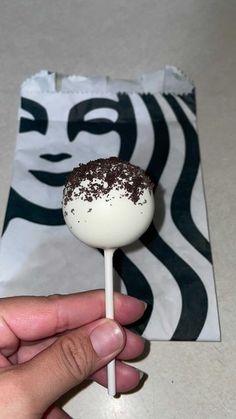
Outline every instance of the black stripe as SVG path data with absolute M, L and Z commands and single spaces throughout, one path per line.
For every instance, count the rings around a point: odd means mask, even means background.
M 183 101 L 189 108 L 194 115 L 196 115 L 196 102 L 195 93 L 190 93 L 192 94 L 182 95 L 179 96 Z
M 134 112 L 132 103 L 128 95 L 119 93 L 118 95 L 120 108 L 123 110 L 120 113 L 119 118 L 117 122 L 118 132 L 120 136 L 121 144 L 120 142 L 119 158 L 122 160 L 129 161 L 134 151 L 137 139 L 137 129 L 136 120 Z
M 115 270 L 118 272 L 126 287 L 128 294 L 146 302 L 148 306 L 142 318 L 133 324 L 128 327 L 142 335 L 149 321 L 153 308 L 154 297 L 150 286 L 146 278 L 138 268 L 120 248 L 115 252 L 113 261 Z M 135 148 L 137 136 L 136 133 L 136 123 L 134 127 L 135 117 L 133 111 L 131 112 L 132 107 L 129 96 L 120 94 L 119 98 L 125 108 L 127 108 L 127 101 L 130 101 L 129 116 L 130 123 L 127 127 L 127 122 L 120 125 L 120 148 L 118 157 L 123 160 L 129 161 L 131 158 Z
M 57 209 L 50 209 L 34 204 L 20 196 L 12 187 L 10 190 L 7 207 L 3 230 L 2 235 L 7 227 L 10 221 L 15 218 L 21 218 L 38 224 L 54 226 L 55 225 L 61 225 L 65 224 L 61 208 Z
M 140 319 L 128 327 L 130 329 L 142 335 L 149 321 L 153 308 L 153 303 L 154 297 L 150 286 L 148 282 L 145 277 L 135 264 L 129 259 L 121 249 L 117 249 L 115 253 L 113 258 L 114 266 L 116 270 L 122 279 L 125 285 L 128 295 L 130 295 L 146 302 L 147 303 L 147 307 L 144 314 L 141 319 Z
M 177 185 L 173 194 L 171 205 L 171 211 L 172 217 L 176 225 L 182 234 L 196 250 L 202 254 L 209 262 L 212 262 L 211 250 L 209 242 L 201 233 L 196 226 L 192 218 L 190 205 L 192 192 L 199 168 L 200 162 L 200 155 L 197 134 L 176 99 L 171 95 L 164 95 L 165 99 L 171 107 L 179 123 L 183 130 L 185 141 L 185 147 L 186 151 L 184 165 Z
M 150 251 L 158 258 L 174 277 L 179 287 L 182 298 L 182 307 L 180 319 L 176 329 L 171 340 L 196 340 L 200 333 L 205 322 L 208 306 L 207 294 L 201 280 L 191 267 L 186 263 L 165 243 L 156 230 L 153 222 L 146 233 L 142 236 L 141 240 Z M 167 161 L 169 150 L 169 134 L 164 115 L 155 97 L 151 95 L 141 95 L 142 98 L 148 110 L 152 120 L 155 137 L 155 144 L 153 154 L 147 170 L 150 175 L 157 185 Z
M 181 293 L 182 301 L 182 307 L 179 321 L 171 340 L 182 341 L 180 340 L 193 341 L 197 339 L 201 331 L 206 319 L 208 308 L 208 301 L 206 291 L 199 277 L 188 264 L 183 261 L 157 234 L 153 224 L 151 226 L 141 239 L 148 248 L 172 274 L 178 285 Z
M 151 118 L 154 134 L 155 140 L 153 152 L 151 159 L 147 168 L 146 172 L 151 178 L 155 183 L 154 192 L 156 188 L 162 173 L 166 164 L 169 152 L 169 135 L 167 126 L 164 115 L 156 99 L 153 95 L 149 94 L 142 94 L 140 96 L 145 104 Z

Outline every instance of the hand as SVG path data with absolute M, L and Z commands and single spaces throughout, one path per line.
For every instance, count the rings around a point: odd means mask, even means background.
M 0 410 L 2 419 L 36 419 L 42 418 L 53 419 L 64 419 L 69 417 L 65 412 L 53 405 L 56 400 L 70 389 L 89 377 L 107 387 L 106 364 L 116 357 L 117 392 L 125 392 L 132 389 L 139 383 L 140 375 L 138 370 L 121 362 L 121 360 L 127 360 L 135 358 L 143 352 L 144 340 L 121 326 L 134 322 L 141 317 L 145 309 L 145 304 L 134 298 L 116 293 L 114 298 L 116 318 L 117 323 L 111 320 L 104 319 L 104 291 L 93 291 L 83 293 L 61 296 L 37 297 L 17 297 L 0 299 Z

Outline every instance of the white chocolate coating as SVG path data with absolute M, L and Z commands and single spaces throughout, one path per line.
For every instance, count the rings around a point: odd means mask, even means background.
M 146 230 L 151 222 L 154 212 L 154 199 L 152 191 L 147 188 L 139 198 L 139 200 L 135 203 L 125 195 L 125 191 L 114 188 L 108 193 L 98 197 L 90 202 L 82 198 L 79 187 L 74 189 L 71 199 L 63 201 L 63 212 L 66 223 L 73 234 L 83 242 L 90 246 L 105 249 L 113 249 L 127 245 L 138 239 Z

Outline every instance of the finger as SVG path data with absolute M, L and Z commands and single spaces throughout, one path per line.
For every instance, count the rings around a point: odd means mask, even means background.
M 9 357 L 8 356 L 9 361 L 13 364 L 20 364 L 28 361 L 41 352 L 53 344 L 58 338 L 56 335 L 55 337 L 43 339 L 32 344 L 30 344 L 27 342 L 23 343 L 19 348 L 16 353 L 15 353 Z
M 89 325 L 73 331 L 59 338 L 56 342 L 33 358 L 32 360 L 12 368 L 8 373 L 8 380 L 11 380 L 17 388 L 17 393 L 23 394 L 24 399 L 28 400 L 27 405 L 32 407 L 34 412 L 42 413 L 63 394 L 73 387 L 81 382 L 96 371 L 106 365 L 110 360 L 115 358 L 122 350 L 125 344 L 125 334 L 120 326 L 112 320 L 102 319 L 93 323 L 93 327 Z
M 64 331 L 73 329 L 89 323 L 105 316 L 104 291 L 99 290 L 82 293 L 63 296 L 35 297 L 16 297 L 0 299 L 0 316 L 3 320 L 1 323 L 0 348 L 4 347 L 7 348 L 8 356 L 16 351 L 19 341 L 18 339 L 25 340 L 35 340 L 45 338 Z M 117 293 L 114 294 L 115 318 L 119 323 L 124 324 L 132 323 L 142 316 L 145 310 L 145 304 L 141 301 L 135 298 Z
M 59 337 L 53 337 L 51 338 L 45 339 L 30 345 L 27 342 L 18 349 L 17 353 L 12 355 L 9 359 L 13 364 L 19 363 L 23 363 L 28 361 L 54 343 Z M 127 329 L 123 329 L 126 335 L 126 343 L 124 348 L 119 355 L 118 358 L 122 360 L 128 360 L 133 359 L 139 356 L 143 353 L 145 344 L 145 340 L 140 336 L 132 332 Z M 91 327 L 93 328 L 93 324 Z M 88 328 L 89 331 L 89 325 Z
M 0 355 L 0 368 L 8 367 L 11 366 L 11 362 L 4 356 L 1 354 Z
M 70 416 L 63 410 L 56 406 L 53 406 L 49 408 L 45 414 L 44 413 L 43 419 L 71 419 L 71 416 Z
M 12 353 L 12 347 L 16 350 L 19 345 L 19 340 L 13 332 L 2 316 L 0 316 L 0 351 L 3 355 L 7 357 L 8 356 Z
M 118 356 L 119 359 L 124 360 L 129 360 L 134 359 L 138 357 L 143 353 L 145 346 L 145 339 L 138 335 L 132 332 L 127 329 L 125 329 L 126 335 L 126 343 L 123 350 L 122 350 Z
M 118 361 L 116 361 L 116 383 L 117 393 L 124 393 L 134 389 L 140 382 L 143 376 L 143 372 L 142 372 L 135 368 L 131 366 Z M 107 387 L 107 369 L 108 368 L 104 367 L 93 374 L 91 378 L 102 386 Z

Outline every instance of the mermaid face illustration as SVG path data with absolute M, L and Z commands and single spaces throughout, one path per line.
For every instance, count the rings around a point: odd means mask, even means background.
M 41 224 L 50 225 L 65 224 L 61 214 L 61 205 L 62 191 L 66 178 L 72 169 L 77 165 L 99 157 L 107 157 L 113 155 L 122 155 L 124 159 L 128 160 L 132 154 L 136 139 L 136 127 L 134 113 L 129 97 L 124 94 L 117 96 L 116 100 L 104 98 L 95 98 L 83 100 L 68 108 L 63 110 L 61 120 L 57 117 L 57 112 L 61 111 L 59 102 L 57 111 L 54 101 L 53 109 L 46 104 L 23 97 L 21 101 L 19 132 L 16 152 L 18 157 L 15 161 L 13 178 L 6 215 L 4 230 L 11 219 L 18 217 Z M 127 117 L 129 122 L 128 127 L 124 128 L 124 121 Z

